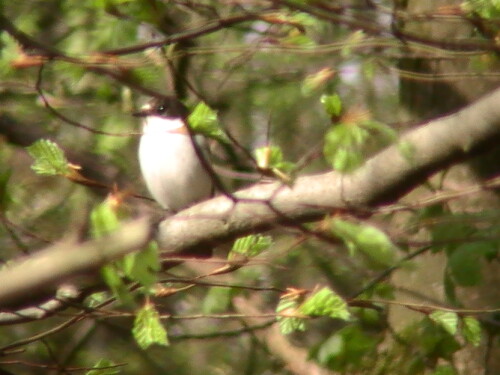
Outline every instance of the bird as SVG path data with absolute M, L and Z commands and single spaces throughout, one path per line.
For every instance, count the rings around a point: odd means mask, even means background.
M 200 136 L 193 137 L 187 125 L 188 110 L 176 97 L 164 97 L 160 98 L 154 98 L 141 107 L 139 111 L 132 115 L 142 118 L 143 128 L 139 143 L 138 155 L 141 172 L 149 192 L 159 205 L 169 211 L 174 213 L 209 197 L 213 194 L 213 185 L 211 176 L 208 170 L 208 162 L 204 162 L 199 158 L 203 157 L 206 161 L 203 141 L 198 138 Z M 198 146 L 195 149 L 195 142 Z

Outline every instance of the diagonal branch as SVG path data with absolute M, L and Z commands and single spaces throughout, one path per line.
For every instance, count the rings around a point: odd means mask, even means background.
M 424 181 L 435 172 L 498 146 L 500 139 L 500 88 L 457 113 L 427 123 L 402 136 L 398 144 L 389 147 L 373 157 L 360 169 L 349 175 L 332 172 L 298 178 L 291 187 L 278 182 L 257 184 L 234 194 L 236 201 L 223 196 L 201 203 L 166 219 L 160 224 L 158 239 L 162 247 L 169 253 L 179 255 L 193 253 L 193 249 L 228 240 L 247 233 L 265 230 L 277 225 L 298 223 L 316 220 L 333 211 L 369 212 L 374 207 L 394 202 Z M 71 243 L 54 245 L 0 271 L 0 307 L 28 302 L 53 290 L 62 282 L 83 273 L 96 270 L 107 262 L 143 246 L 150 238 L 151 226 L 145 219 L 129 224 L 108 238 L 79 244 Z M 402 153 L 401 145 L 412 152 Z
M 88 241 L 84 243 L 65 242 L 54 245 L 3 268 L 0 272 L 0 306 L 4 308 L 11 305 L 16 305 L 30 301 L 45 294 L 51 294 L 58 285 L 76 276 L 82 275 L 97 271 L 102 266 L 129 253 L 143 248 L 151 238 L 152 230 L 148 219 L 142 218 L 123 225 L 119 230 L 108 236 L 100 239 Z
M 291 187 L 278 183 L 261 183 L 233 194 L 239 201 L 234 202 L 226 197 L 219 197 L 197 205 L 165 220 L 160 225 L 159 242 L 166 251 L 177 253 L 208 244 L 224 241 L 247 233 L 265 230 L 279 224 L 304 222 L 318 219 L 332 211 L 339 210 L 363 211 L 377 206 L 394 202 L 424 181 L 435 172 L 498 146 L 500 137 L 500 88 L 458 112 L 429 122 L 410 131 L 401 137 L 398 144 L 387 148 L 367 161 L 363 167 L 348 175 L 332 172 L 298 178 Z

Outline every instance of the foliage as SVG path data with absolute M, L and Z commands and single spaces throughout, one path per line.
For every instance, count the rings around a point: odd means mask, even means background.
M 116 368 L 112 367 L 112 366 L 116 365 L 111 361 L 106 359 L 100 359 L 95 365 L 93 369 L 87 372 L 86 375 L 109 375 L 118 374 L 120 370 Z
M 49 140 L 43 139 L 34 143 L 26 149 L 34 161 L 32 168 L 37 174 L 50 176 L 53 175 L 59 175 L 66 176 L 70 171 L 68 163 L 63 151 L 57 146 L 57 144 Z
M 250 235 L 237 239 L 234 243 L 232 249 L 228 255 L 228 259 L 231 259 L 235 254 L 239 254 L 248 257 L 255 257 L 268 248 L 272 245 L 272 239 L 270 236 L 256 235 Z
M 410 167 L 417 155 L 412 143 L 399 142 L 400 135 L 425 119 L 453 112 L 460 106 L 452 99 L 477 97 L 479 88 L 496 85 L 499 1 L 471 0 L 462 3 L 417 1 L 337 2 L 299 1 L 247 2 L 91 0 L 80 2 L 44 1 L 4 1 L 0 6 L 0 164 L 0 243 L 2 263 L 7 265 L 56 244 L 103 239 L 121 227 L 124 221 L 148 214 L 159 220 L 166 215 L 147 195 L 136 161 L 139 124 L 130 114 L 153 93 L 176 95 L 192 109 L 188 120 L 193 131 L 217 140 L 210 143 L 221 179 L 229 193 L 259 179 L 274 180 L 275 194 L 287 194 L 302 175 L 337 171 L 339 188 L 349 189 L 359 167 L 370 166 L 369 158 L 390 145 L 396 145 Z M 306 198 L 297 205 L 312 210 L 311 223 L 296 222 L 296 212 L 250 234 L 253 201 L 244 204 L 250 227 L 235 228 L 246 235 L 229 244 L 218 244 L 211 259 L 199 259 L 192 253 L 178 256 L 152 242 L 121 259 L 110 262 L 96 275 L 69 275 L 68 282 L 83 293 L 67 303 L 64 293 L 45 303 L 49 290 L 27 310 L 1 309 L 0 354 L 5 357 L 2 366 L 20 366 L 20 373 L 87 371 L 87 375 L 108 374 L 212 373 L 287 374 L 294 369 L 284 350 L 307 356 L 314 372 L 323 368 L 345 374 L 465 375 L 476 350 L 482 367 L 495 352 L 495 314 L 498 301 L 488 297 L 497 286 L 494 279 L 499 253 L 500 219 L 496 195 L 481 194 L 500 185 L 494 180 L 481 183 L 445 169 L 422 185 L 414 184 L 411 194 L 396 203 L 387 191 L 384 206 L 360 206 L 357 200 L 340 202 L 342 208 L 323 206 Z M 180 212 L 172 221 L 193 220 L 188 232 L 198 230 L 198 219 Z M 274 214 L 282 213 L 273 196 L 262 204 Z M 381 181 L 363 181 L 375 190 Z M 277 349 L 272 345 L 282 339 L 288 343 Z M 417 113 L 423 102 L 430 112 Z M 463 83 L 466 92 L 451 90 Z M 240 201 L 245 192 L 229 196 Z M 24 317 L 35 309 L 37 317 Z M 406 95 L 412 98 L 404 109 Z M 495 162 L 480 162 L 484 168 Z
M 195 106 L 195 107 L 188 117 L 188 121 L 191 126 L 195 132 L 198 132 L 208 137 L 210 137 L 225 143 L 229 143 L 227 137 L 222 130 L 220 125 L 217 119 L 217 113 L 204 103 L 201 102 Z
M 349 320 L 350 316 L 346 302 L 329 288 L 325 287 L 319 290 L 314 292 L 302 301 L 304 297 L 303 291 L 298 291 L 292 290 L 282 296 L 276 310 L 278 314 L 277 320 L 280 322 L 280 329 L 283 334 L 288 334 L 298 330 L 306 330 L 305 319 L 311 317 L 319 317 L 323 316 L 335 319 Z
M 374 226 L 362 225 L 339 219 L 332 219 L 332 232 L 343 240 L 353 255 L 360 251 L 364 255 L 375 265 L 379 267 L 386 267 L 392 265 L 394 261 L 394 246 L 388 236 Z
M 167 336 L 167 332 L 165 328 L 161 323 L 159 314 L 152 304 L 146 303 L 136 314 L 132 331 L 134 337 L 137 343 L 142 349 L 146 349 L 155 344 L 166 346 L 168 346 L 169 342 Z

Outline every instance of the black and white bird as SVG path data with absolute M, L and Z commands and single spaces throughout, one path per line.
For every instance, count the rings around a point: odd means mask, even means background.
M 134 115 L 143 118 L 143 129 L 138 151 L 140 167 L 148 189 L 155 200 L 164 208 L 170 211 L 176 212 L 206 198 L 210 197 L 213 191 L 212 179 L 206 169 L 206 165 L 200 160 L 200 156 L 193 143 L 200 141 L 195 138 L 192 139 L 188 129 L 187 120 L 188 110 L 177 98 L 167 97 L 152 100 L 146 104 Z M 200 144 L 199 151 L 204 145 Z

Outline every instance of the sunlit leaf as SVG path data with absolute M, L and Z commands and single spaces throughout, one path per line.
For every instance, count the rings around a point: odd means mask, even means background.
M 488 19 L 496 18 L 500 17 L 500 1 L 496 0 L 465 0 L 461 5 L 463 10 L 468 13 L 472 13 L 473 16 L 479 15 L 483 18 Z
M 333 169 L 342 172 L 349 172 L 354 170 L 361 165 L 364 158 L 361 147 L 367 138 L 369 133 L 365 130 L 354 125 L 341 123 L 333 126 L 327 133 L 325 137 L 323 151 L 326 159 L 331 165 Z
M 350 317 L 346 302 L 338 295 L 328 288 L 324 287 L 305 300 L 305 302 L 300 305 L 299 310 L 302 314 L 310 316 L 327 316 L 332 318 L 336 318 L 344 320 L 348 320 Z
M 202 134 L 208 137 L 227 143 L 228 141 L 227 137 L 221 128 L 218 120 L 217 113 L 207 105 L 203 102 L 199 102 L 189 116 L 188 118 L 188 122 L 193 130 L 198 133 Z
M 462 332 L 465 339 L 474 346 L 479 346 L 481 339 L 481 325 L 479 321 L 474 317 L 470 316 L 467 316 L 462 319 L 463 324 L 462 328 Z
M 157 281 L 157 274 L 161 267 L 158 245 L 153 240 L 143 249 L 135 253 L 127 255 L 124 259 L 122 263 L 124 266 L 124 274 L 133 281 L 139 282 L 144 288 L 146 293 L 152 293 L 152 288 Z
M 284 160 L 282 150 L 277 146 L 263 146 L 255 150 L 255 156 L 258 167 L 263 171 L 266 171 L 271 173 L 285 183 L 291 183 L 291 177 L 289 174 L 295 169 L 295 165 L 292 163 Z
M 374 266 L 381 267 L 387 267 L 394 263 L 395 252 L 394 246 L 388 236 L 376 227 L 364 224 L 359 224 L 339 219 L 334 219 L 331 226 L 333 233 L 344 241 L 353 254 L 359 250 L 364 254 L 373 262 Z
M 280 332 L 285 335 L 297 331 L 305 331 L 306 327 L 305 320 L 299 316 L 303 315 L 298 312 L 299 303 L 299 299 L 295 296 L 286 295 L 281 297 L 275 312 L 282 315 L 277 317 L 277 321 L 279 322 Z
M 250 235 L 243 237 L 236 240 L 233 245 L 231 251 L 228 256 L 230 260 L 234 253 L 240 254 L 248 257 L 252 257 L 256 256 L 271 246 L 272 242 L 272 238 L 270 236 L 256 235 Z
M 100 273 L 104 281 L 113 293 L 114 296 L 119 299 L 121 303 L 125 305 L 129 305 L 133 303 L 133 299 L 126 285 L 121 276 L 120 270 L 113 263 L 101 267 Z
M 91 224 L 91 231 L 94 238 L 98 238 L 111 233 L 119 227 L 119 219 L 115 208 L 108 199 L 93 209 L 90 216 Z
M 430 319 L 442 327 L 449 333 L 452 335 L 455 335 L 457 331 L 458 321 L 458 316 L 456 313 L 448 311 L 436 310 L 429 315 Z
M 132 331 L 134 337 L 138 345 L 144 350 L 155 344 L 165 346 L 169 345 L 166 329 L 162 323 L 158 312 L 153 305 L 148 303 L 141 309 L 137 312 Z
M 342 102 L 339 96 L 340 95 L 335 94 L 333 95 L 323 95 L 320 100 L 326 112 L 329 116 L 336 116 L 334 117 L 340 116 L 340 115 L 342 111 Z
M 44 175 L 60 175 L 64 176 L 70 173 L 70 167 L 64 153 L 57 144 L 47 139 L 42 139 L 37 141 L 27 148 L 27 150 L 30 155 L 35 161 L 31 167 L 37 174 Z

